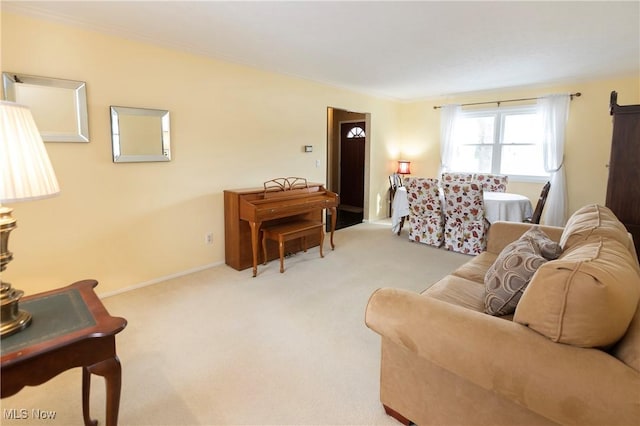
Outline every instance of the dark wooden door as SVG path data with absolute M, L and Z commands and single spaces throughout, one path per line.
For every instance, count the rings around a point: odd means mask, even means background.
M 613 130 L 606 200 L 606 204 L 626 227 L 633 237 L 637 253 L 640 260 L 640 105 L 620 106 L 616 104 L 617 96 L 614 91 L 611 101 L 611 113 L 613 117 Z
M 365 121 L 357 122 L 341 123 L 340 128 L 340 205 L 347 207 L 352 207 L 362 209 L 364 204 L 364 182 L 365 148 L 366 134 Z

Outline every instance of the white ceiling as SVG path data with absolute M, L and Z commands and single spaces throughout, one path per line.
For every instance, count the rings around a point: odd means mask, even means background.
M 4 1 L 0 4 L 3 11 L 26 14 L 164 46 L 392 99 L 411 100 L 520 86 L 552 84 L 634 73 L 640 74 L 640 1 L 566 2 L 400 1 L 259 1 L 80 1 Z

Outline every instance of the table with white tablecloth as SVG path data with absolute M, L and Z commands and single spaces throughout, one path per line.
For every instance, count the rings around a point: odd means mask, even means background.
M 525 196 L 518 194 L 503 192 L 489 192 L 485 191 L 483 195 L 485 208 L 485 218 L 491 223 L 498 221 L 522 222 L 526 218 L 531 216 L 533 211 L 531 201 Z
M 520 194 L 501 192 L 491 192 L 485 191 L 483 194 L 486 219 L 491 223 L 499 221 L 523 222 L 524 219 L 532 216 L 533 211 L 531 201 L 526 197 Z M 406 188 L 402 187 L 398 187 L 392 202 L 392 232 L 397 234 L 401 230 L 405 217 L 409 215 L 409 206 Z M 444 205 L 444 198 L 441 194 L 442 201 Z

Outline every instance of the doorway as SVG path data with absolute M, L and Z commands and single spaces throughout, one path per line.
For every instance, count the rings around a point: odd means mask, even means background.
M 327 172 L 328 178 L 328 188 L 340 195 L 340 204 L 337 211 L 336 229 L 340 229 L 363 222 L 366 202 L 365 192 L 366 182 L 365 178 L 368 137 L 367 113 L 357 113 L 328 107 L 328 168 Z

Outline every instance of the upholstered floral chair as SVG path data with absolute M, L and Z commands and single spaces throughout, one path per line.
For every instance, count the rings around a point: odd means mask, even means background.
M 489 225 L 485 218 L 484 211 L 483 190 L 481 184 L 476 181 L 469 182 L 464 181 L 456 182 L 443 182 L 443 189 L 445 202 L 444 211 L 445 215 L 444 238 L 444 245 L 447 250 L 474 255 L 480 254 L 486 247 L 487 233 Z
M 416 242 L 432 245 L 439 248 L 443 242 L 443 232 L 444 222 L 442 212 L 442 207 L 439 192 L 439 184 L 438 179 L 409 177 L 404 179 L 404 185 L 407 191 L 407 195 L 409 206 L 409 222 L 410 226 L 409 239 Z
M 504 175 L 482 174 L 475 174 L 473 179 L 480 182 L 484 191 L 495 192 L 506 192 L 507 185 L 508 181 L 508 176 Z
M 474 173 L 446 172 L 443 172 L 441 176 L 442 184 L 447 182 L 470 181 L 474 180 Z

